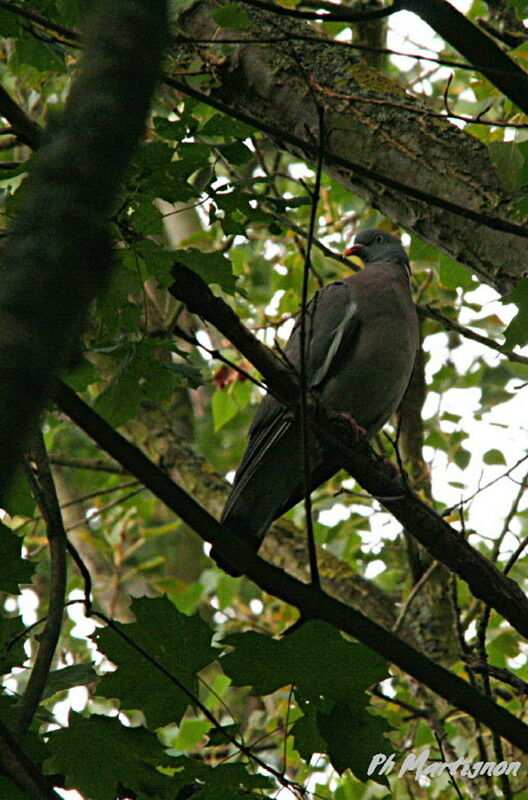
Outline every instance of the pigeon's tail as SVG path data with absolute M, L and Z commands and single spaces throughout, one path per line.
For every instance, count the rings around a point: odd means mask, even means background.
M 276 420 L 276 424 L 267 429 L 265 437 L 255 437 L 258 441 L 251 441 L 235 478 L 235 482 L 227 499 L 220 521 L 234 533 L 245 540 L 247 544 L 257 551 L 271 523 L 283 512 L 284 498 L 289 496 L 295 489 L 299 479 L 298 424 L 289 420 Z M 211 556 L 222 569 L 235 576 L 241 575 L 235 565 L 227 564 L 214 546 L 211 551 Z
M 270 446 L 261 446 L 255 450 L 259 456 L 248 460 L 244 458 L 227 501 L 220 521 L 233 532 L 245 540 L 247 544 L 257 551 L 268 529 L 273 522 L 302 499 L 304 495 L 303 466 L 300 444 L 300 424 L 296 421 L 287 420 L 275 429 Z M 337 471 L 337 466 L 328 460 L 322 460 L 320 448 L 314 443 L 312 465 L 311 488 L 315 488 Z M 216 548 L 212 547 L 211 556 L 222 569 L 235 577 L 241 574 L 236 565 L 226 562 Z

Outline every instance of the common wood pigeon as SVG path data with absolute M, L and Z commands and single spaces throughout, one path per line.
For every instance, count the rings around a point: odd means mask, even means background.
M 348 278 L 333 282 L 317 292 L 306 309 L 306 375 L 309 388 L 319 390 L 326 405 L 330 410 L 351 416 L 370 438 L 378 432 L 398 406 L 408 385 L 419 341 L 418 319 L 410 291 L 410 267 L 407 255 L 397 238 L 380 229 L 369 229 L 359 233 L 345 255 L 358 255 L 366 267 Z M 268 394 L 261 403 L 249 430 L 249 442 L 237 472 L 220 521 L 257 550 L 270 524 L 304 497 L 300 421 L 293 413 Z M 340 467 L 331 454 L 312 435 L 310 439 L 311 491 L 335 474 Z M 286 358 L 296 370 L 300 369 L 300 319 L 298 319 L 285 349 Z M 234 564 L 227 564 L 214 547 L 210 554 L 222 568 L 234 575 L 240 574 Z

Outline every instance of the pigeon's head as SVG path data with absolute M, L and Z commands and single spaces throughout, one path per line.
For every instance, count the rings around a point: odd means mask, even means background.
M 375 228 L 362 231 L 356 235 L 353 246 L 344 251 L 345 256 L 357 255 L 366 264 L 387 261 L 404 266 L 410 272 L 410 268 L 407 255 L 399 239 L 383 230 Z

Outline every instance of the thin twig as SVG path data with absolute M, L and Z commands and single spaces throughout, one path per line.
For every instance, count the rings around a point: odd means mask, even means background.
M 454 774 L 453 776 L 449 770 L 448 773 L 448 777 L 450 782 L 455 790 L 456 793 L 459 800 L 463 800 L 463 797 L 457 782 L 455 779 Z M 442 762 L 445 763 L 446 761 L 442 741 L 439 735 L 435 731 L 434 733 L 441 758 Z
M 342 41 L 334 39 L 326 39 L 319 36 L 290 33 L 286 36 L 255 38 L 248 37 L 232 38 L 211 38 L 195 39 L 181 32 L 171 38 L 174 44 L 180 44 L 191 43 L 197 46 L 204 46 L 232 44 L 273 44 L 286 43 L 292 41 L 301 41 L 312 42 L 330 47 L 345 48 L 370 53 L 408 58 L 412 60 L 429 62 L 439 66 L 445 66 L 473 72 L 480 71 L 484 68 L 491 74 L 504 75 L 512 75 L 511 71 L 488 67 L 483 65 L 476 65 L 458 61 L 391 49 L 371 46 L 360 43 Z M 416 79 L 420 82 L 425 76 L 421 75 Z
M 397 697 L 391 697 L 385 694 L 376 686 L 369 690 L 371 694 L 387 702 L 392 703 L 404 709 L 414 716 L 428 719 L 431 715 L 427 708 L 419 708 L 408 703 Z
M 490 607 L 486 606 L 477 625 L 477 646 L 481 663 L 485 667 L 488 663 L 488 657 L 486 647 L 486 631 L 490 616 Z M 498 764 L 504 760 L 504 753 L 500 737 L 495 730 L 491 730 L 492 741 L 495 758 Z M 489 672 L 485 669 L 480 670 L 482 686 L 481 687 L 484 694 L 490 698 L 492 697 Z M 513 796 L 509 779 L 504 773 L 500 777 L 501 787 L 505 800 L 513 800 Z
M 322 86 L 312 77 L 311 81 L 314 88 L 322 94 L 337 99 L 343 99 L 373 105 L 378 105 L 408 111 L 422 117 L 428 117 L 446 120 L 450 118 L 456 119 L 471 124 L 476 124 L 499 127 L 512 127 L 524 129 L 528 127 L 528 123 L 511 124 L 510 122 L 486 120 L 481 119 L 481 114 L 489 112 L 489 107 L 483 110 L 477 117 L 473 117 L 466 115 L 461 115 L 451 111 L 447 103 L 447 100 L 444 93 L 444 101 L 446 113 L 438 112 L 428 109 L 423 106 L 419 107 L 408 104 L 395 102 L 385 99 L 368 98 L 363 96 L 337 92 Z M 449 85 L 449 80 L 445 91 L 447 92 Z
M 259 558 L 243 540 L 221 525 L 156 467 L 138 450 L 101 419 L 64 384 L 56 382 L 53 387 L 53 396 L 63 410 L 108 452 L 122 463 L 195 530 L 225 553 L 227 560 L 237 559 L 244 573 L 256 580 L 263 589 L 294 605 L 308 616 L 327 621 L 364 642 L 461 709 L 494 728 L 509 741 L 528 752 L 528 729 L 521 721 L 488 698 L 481 695 L 454 674 L 426 658 L 393 634 L 365 617 L 350 607 L 344 606 L 314 586 L 304 584 Z M 464 550 L 472 565 L 477 559 L 486 585 L 496 577 L 496 569 L 464 544 Z M 508 585 L 508 604 L 493 599 L 494 605 L 499 605 L 508 619 L 513 617 L 512 609 L 520 604 L 520 593 L 511 581 Z M 457 550 L 461 547 L 458 538 L 449 537 L 449 544 L 445 546 L 446 538 L 443 534 L 441 540 L 443 548 Z M 420 504 L 422 529 L 428 527 L 430 521 L 426 507 Z M 521 616 L 519 628 L 525 628 L 525 616 Z M 473 583 L 473 570 L 467 578 Z M 449 530 L 442 523 L 442 534 Z M 483 596 L 483 592 L 477 586 L 477 594 Z M 409 528 L 407 521 L 403 520 L 405 527 Z
M 172 327 L 172 332 L 180 338 L 192 345 L 204 349 L 213 358 L 220 361 L 235 371 L 246 380 L 248 380 L 261 389 L 266 389 L 264 383 L 253 376 L 249 372 L 239 365 L 225 357 L 218 349 L 210 348 L 203 343 L 199 342 L 197 338 L 189 334 L 175 323 Z
M 124 475 L 128 474 L 121 465 L 100 459 L 95 460 L 91 459 L 84 459 L 71 457 L 67 457 L 60 455 L 50 454 L 49 459 L 51 465 L 68 467 L 76 469 L 91 471 L 99 471 L 114 474 Z
M 528 357 L 522 355 L 511 350 L 504 345 L 499 344 L 492 339 L 484 336 L 448 318 L 429 305 L 417 306 L 417 310 L 420 315 L 437 321 L 447 330 L 452 330 L 457 332 L 466 338 L 473 340 L 500 353 L 510 361 L 523 364 L 528 366 Z
M 506 477 L 508 477 L 517 467 L 528 459 L 528 454 L 527 454 L 518 459 L 518 461 L 502 474 L 488 482 L 487 484 L 480 486 L 473 494 L 468 497 L 463 499 L 461 502 L 467 505 L 471 501 L 479 494 Z M 441 517 L 449 517 L 452 512 L 460 506 L 460 501 L 454 505 L 445 509 L 441 513 Z
M 27 637 L 32 630 L 47 621 L 49 615 L 44 615 L 31 624 L 27 626 L 20 632 L 7 641 L 4 645 L 6 651 L 9 652 L 18 641 Z M 79 603 L 84 603 L 84 600 L 71 600 L 64 603 L 65 607 Z
M 90 499 L 95 498 L 133 487 L 138 487 L 139 485 L 138 481 L 131 481 L 126 483 L 92 492 L 83 496 L 81 496 L 60 505 L 61 510 L 84 502 Z M 19 526 L 14 528 L 14 532 L 18 532 L 22 528 L 26 526 L 30 522 L 37 522 L 44 519 L 43 515 L 36 515 L 27 520 Z M 101 510 L 97 509 L 97 514 L 99 514 Z M 83 522 L 90 518 L 87 517 L 86 520 L 81 520 Z M 123 499 L 124 498 L 120 498 L 120 503 Z M 127 495 L 124 499 L 128 497 Z
M 324 117 L 324 110 L 314 97 L 318 118 L 318 154 L 310 216 L 303 273 L 300 327 L 300 410 L 301 445 L 303 461 L 304 506 L 311 581 L 314 586 L 319 587 L 320 581 L 313 525 L 311 494 L 311 431 L 308 424 L 308 408 L 307 345 L 311 346 L 312 329 L 310 332 L 310 342 L 307 341 L 307 330 L 306 323 L 311 255 L 312 246 L 316 223 L 321 183 L 325 138 Z
M 279 15 L 308 20 L 334 22 L 342 21 L 355 22 L 365 21 L 387 17 L 399 10 L 398 5 L 398 0 L 394 0 L 393 5 L 386 8 L 376 9 L 371 11 L 355 12 L 343 6 L 335 6 L 340 10 L 337 12 L 330 12 L 322 14 L 315 11 L 299 11 L 295 9 L 278 5 L 261 0 L 243 0 L 244 4 Z
M 519 506 L 528 485 L 528 475 L 527 473 L 521 482 L 516 495 L 504 520 L 501 531 L 494 543 L 490 557 L 492 560 L 497 561 L 502 543 L 510 528 L 510 524 L 518 512 Z M 508 572 L 511 567 L 510 568 L 507 563 Z
M 91 512 L 87 513 L 83 518 L 79 519 L 68 526 L 68 532 L 77 527 L 88 524 L 95 518 L 128 500 L 133 497 L 145 491 L 145 487 L 138 482 L 134 483 L 139 487 L 134 490 L 105 505 L 95 509 Z

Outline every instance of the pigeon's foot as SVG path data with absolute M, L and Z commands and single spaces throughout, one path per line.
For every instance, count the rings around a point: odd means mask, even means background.
M 349 414 L 345 412 L 340 412 L 340 416 L 348 423 L 356 439 L 367 436 L 367 432 L 366 429 L 359 425 L 355 419 Z
M 393 480 L 401 477 L 399 469 L 396 464 L 389 459 L 386 455 L 380 454 L 376 454 L 376 458 L 378 463 L 386 472 L 390 473 L 390 478 Z
M 210 553 L 210 558 L 216 562 L 217 566 L 229 575 L 233 577 L 240 577 L 243 573 L 238 570 L 235 566 L 231 565 L 231 563 L 225 560 L 219 553 L 216 547 L 212 546 Z

